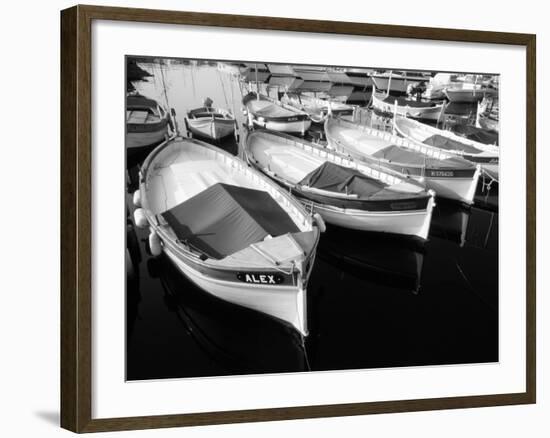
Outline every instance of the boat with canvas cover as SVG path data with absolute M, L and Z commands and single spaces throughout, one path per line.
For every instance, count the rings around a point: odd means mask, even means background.
M 367 87 L 371 87 L 373 83 L 372 79 L 369 75 L 369 71 L 365 69 L 357 68 L 346 68 L 345 72 L 349 79 L 351 84 L 355 87 L 366 89 Z
M 445 103 L 438 103 L 431 101 L 419 101 L 402 97 L 398 97 L 378 92 L 373 86 L 372 101 L 373 108 L 391 117 L 395 115 L 417 119 L 434 120 L 439 120 L 444 111 L 445 107 Z
M 351 229 L 415 236 L 426 239 L 428 234 L 434 201 L 434 194 L 426 191 L 423 186 L 411 179 L 401 176 L 394 172 L 381 170 L 378 166 L 374 167 L 355 161 L 344 155 L 315 145 L 309 142 L 284 134 L 260 130 L 249 134 L 246 141 L 245 152 L 248 162 L 256 168 L 290 190 L 302 203 L 321 216 L 328 223 Z
M 147 157 L 141 169 L 138 205 L 134 215 L 137 226 L 150 226 L 149 244 L 152 254 L 164 252 L 182 273 L 203 290 L 219 298 L 269 315 L 289 324 L 303 335 L 307 335 L 306 288 L 313 265 L 320 232 L 318 223 L 299 203 L 274 182 L 247 166 L 245 162 L 218 148 L 198 140 L 178 137 L 160 145 Z
M 169 138 L 170 134 L 169 130 L 170 118 L 170 114 L 160 105 L 154 100 L 137 93 L 127 94 L 126 101 L 126 147 L 129 152 L 137 151 L 157 144 Z
M 480 101 L 488 94 L 493 94 L 493 90 L 484 87 L 480 84 L 465 82 L 461 83 L 457 83 L 444 89 L 444 93 L 450 102 L 462 102 L 475 103 Z
M 398 72 L 388 71 L 390 72 L 376 73 L 371 73 L 371 78 L 374 86 L 378 89 L 390 92 L 405 94 L 410 86 L 415 86 L 421 83 L 428 82 L 430 78 L 427 76 L 419 72 L 410 71 Z
M 476 126 L 464 124 L 455 124 L 452 129 L 453 129 L 453 133 L 461 137 L 477 142 L 488 145 L 493 145 L 498 146 L 499 140 L 499 136 L 497 132 L 483 128 L 480 128 Z
M 472 204 L 481 170 L 480 167 L 462 158 L 434 147 L 413 142 L 394 134 L 351 122 L 340 118 L 329 117 L 325 123 L 325 131 L 329 147 L 371 164 L 376 164 L 414 178 L 436 192 L 437 196 L 453 199 L 468 204 Z
M 313 123 L 323 124 L 328 114 L 332 114 L 336 116 L 353 115 L 354 111 L 354 107 L 340 102 L 309 96 L 304 94 L 288 93 L 281 98 L 281 102 L 296 108 L 307 113 Z
M 235 119 L 231 113 L 225 110 L 213 108 L 210 104 L 205 106 L 188 111 L 186 119 L 187 129 L 194 135 L 207 139 L 216 141 L 234 134 L 235 130 Z
M 395 130 L 402 136 L 413 142 L 436 147 L 480 165 L 492 178 L 498 180 L 499 172 L 499 150 L 498 146 L 484 144 L 458 136 L 449 131 L 439 129 L 407 118 L 397 117 L 394 121 Z
M 249 124 L 275 131 L 304 134 L 311 127 L 311 121 L 309 115 L 303 111 L 277 101 L 267 96 L 253 92 L 249 92 L 243 99 L 243 104 L 248 112 Z

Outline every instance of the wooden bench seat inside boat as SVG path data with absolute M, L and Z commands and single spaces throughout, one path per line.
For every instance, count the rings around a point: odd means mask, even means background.
M 146 109 L 144 110 L 128 110 L 127 113 L 126 122 L 130 124 L 136 124 L 155 123 L 161 119 L 150 110 Z

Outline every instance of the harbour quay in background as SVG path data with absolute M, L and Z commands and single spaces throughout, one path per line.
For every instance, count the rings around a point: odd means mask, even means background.
M 266 372 L 322 370 L 379 366 L 462 363 L 498 360 L 498 324 L 494 324 L 498 298 L 499 77 L 493 75 L 381 69 L 374 67 L 322 66 L 166 58 L 127 57 L 126 140 L 127 265 L 128 375 L 130 380 Z M 168 330 L 176 345 L 194 353 L 180 367 L 144 360 L 151 343 L 143 317 Z M 397 362 L 390 347 L 397 330 L 412 324 L 438 346 L 443 332 L 452 337 L 460 354 L 419 348 L 417 342 L 399 343 L 402 354 Z M 389 343 L 376 342 L 369 354 L 353 350 L 327 361 L 320 352 L 325 349 L 337 351 L 336 333 L 360 345 L 385 315 L 396 327 L 378 335 Z M 405 316 L 411 306 L 426 315 L 439 314 L 440 333 L 428 333 L 424 324 Z M 477 338 L 456 330 L 468 317 L 485 336 Z M 348 321 L 346 315 L 365 308 L 369 321 Z M 169 360 L 184 354 L 154 348 L 157 354 Z M 445 294 L 462 310 L 462 316 L 451 314 Z M 167 322 L 167 314 L 177 315 L 179 330 Z M 276 339 L 273 352 L 258 346 Z M 474 295 L 463 297 L 464 284 Z M 403 317 L 393 321 L 392 313 Z

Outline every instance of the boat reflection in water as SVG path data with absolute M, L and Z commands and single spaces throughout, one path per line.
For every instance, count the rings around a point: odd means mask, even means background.
M 361 278 L 377 283 L 417 293 L 420 289 L 422 268 L 424 256 L 424 242 L 419 239 L 381 233 L 356 231 L 330 225 L 320 242 L 317 255 L 322 259 L 344 271 Z
M 430 235 L 434 237 L 456 243 L 462 248 L 466 245 L 479 248 L 486 248 L 495 240 L 493 234 L 498 232 L 498 213 L 490 209 L 475 207 L 467 207 L 448 202 L 439 201 L 438 205 L 433 214 Z
M 301 336 L 294 330 L 272 317 L 228 302 L 205 293 L 179 272 L 164 255 L 160 257 L 149 259 L 147 264 L 149 275 L 159 279 L 164 293 L 164 302 L 169 311 L 175 313 L 187 333 L 195 342 L 203 354 L 215 362 L 220 375 L 292 372 L 308 371 L 308 363 Z

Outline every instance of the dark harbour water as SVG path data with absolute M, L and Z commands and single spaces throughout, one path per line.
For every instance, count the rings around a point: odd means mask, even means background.
M 489 193 L 479 185 L 475 204 L 471 209 L 446 200 L 437 200 L 428 241 L 423 243 L 413 239 L 347 230 L 329 226 L 322 236 L 308 290 L 308 322 L 310 333 L 305 340 L 281 323 L 259 313 L 230 304 L 209 295 L 192 284 L 164 256 L 153 258 L 146 251 L 147 230 L 134 230 L 138 279 L 127 284 L 127 380 L 133 380 L 368 368 L 493 362 L 498 361 L 498 185 L 493 184 Z M 179 71 L 167 76 L 170 104 L 174 105 L 182 95 L 177 78 L 181 75 L 189 86 L 191 73 Z M 156 74 L 142 92 L 161 101 Z M 236 155 L 240 149 L 232 138 L 220 146 Z M 188 91 L 188 108 L 199 105 L 197 88 L 194 101 Z M 137 159 L 128 160 L 129 174 L 135 176 Z M 186 108 L 176 108 L 180 125 Z M 129 193 L 127 201 L 129 212 L 133 210 Z M 128 192 L 132 193 L 135 188 L 131 183 Z M 226 96 L 230 85 L 225 83 Z

